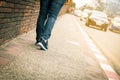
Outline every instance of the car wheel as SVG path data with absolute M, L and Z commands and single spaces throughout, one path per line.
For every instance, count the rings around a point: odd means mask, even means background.
M 87 21 L 85 25 L 89 27 L 89 23 Z
M 110 31 L 113 31 L 113 29 L 109 28 Z
M 100 28 L 104 31 L 107 31 L 107 28 Z
M 107 28 L 104 28 L 104 31 L 107 31 Z
M 103 25 L 102 29 L 103 31 L 107 31 L 108 25 Z

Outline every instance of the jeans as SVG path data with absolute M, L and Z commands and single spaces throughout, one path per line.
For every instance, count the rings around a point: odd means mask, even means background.
M 37 22 L 36 35 L 37 33 L 36 38 L 36 40 L 39 42 L 41 38 L 42 37 L 47 40 L 50 38 L 51 34 L 51 32 L 55 23 L 56 19 L 61 8 L 64 4 L 66 0 L 40 0 L 40 10 Z

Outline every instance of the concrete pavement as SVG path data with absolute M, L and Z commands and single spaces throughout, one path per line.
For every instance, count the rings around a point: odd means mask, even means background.
M 44 51 L 40 50 L 40 48 L 34 45 L 35 41 L 35 29 L 14 39 L 5 45 L 1 46 L 0 53 L 0 67 L 1 65 L 0 72 L 0 80 L 108 80 L 100 66 L 97 60 L 93 54 L 89 47 L 85 41 L 84 37 L 81 33 L 74 20 L 73 21 L 74 16 L 66 14 L 67 15 L 60 16 L 56 22 L 56 23 L 53 30 L 52 35 L 49 41 L 49 49 L 48 51 Z

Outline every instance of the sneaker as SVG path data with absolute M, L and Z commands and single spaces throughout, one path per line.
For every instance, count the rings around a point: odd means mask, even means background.
M 41 43 L 40 42 L 36 42 L 35 45 L 40 47 L 40 50 L 45 50 L 41 47 Z
M 37 45 L 41 46 L 41 49 L 47 51 L 48 49 L 47 45 L 48 47 L 48 41 L 43 38 L 42 38 L 40 42 L 37 43 Z
M 40 42 L 36 42 L 35 44 L 36 46 L 40 46 Z
M 37 40 L 35 44 L 36 46 L 40 46 L 40 41 L 43 39 L 38 39 L 40 40 Z

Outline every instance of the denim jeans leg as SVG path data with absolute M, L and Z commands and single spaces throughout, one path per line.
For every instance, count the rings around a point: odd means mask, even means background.
M 54 25 L 56 19 L 53 17 L 48 17 L 45 27 L 44 32 L 42 35 L 42 37 L 47 40 L 48 40 L 51 35 L 51 32 Z
M 36 34 L 36 38 L 37 42 L 39 42 L 41 37 L 41 35 L 44 31 L 44 24 L 47 18 L 48 7 L 49 3 L 50 0 L 43 0 L 45 1 L 41 0 L 40 1 L 40 10 L 39 15 L 37 21 Z
M 51 32 L 55 23 L 57 16 L 61 8 L 66 0 L 52 0 L 48 11 L 48 17 L 47 21 L 45 25 L 45 29 L 43 34 L 42 35 L 43 38 L 47 40 L 50 38 L 51 34 Z
M 43 33 L 44 27 L 44 23 L 43 25 L 45 18 L 45 16 L 40 15 L 37 22 L 36 34 L 37 32 L 36 37 L 36 39 L 38 42 L 41 36 L 42 31 Z

